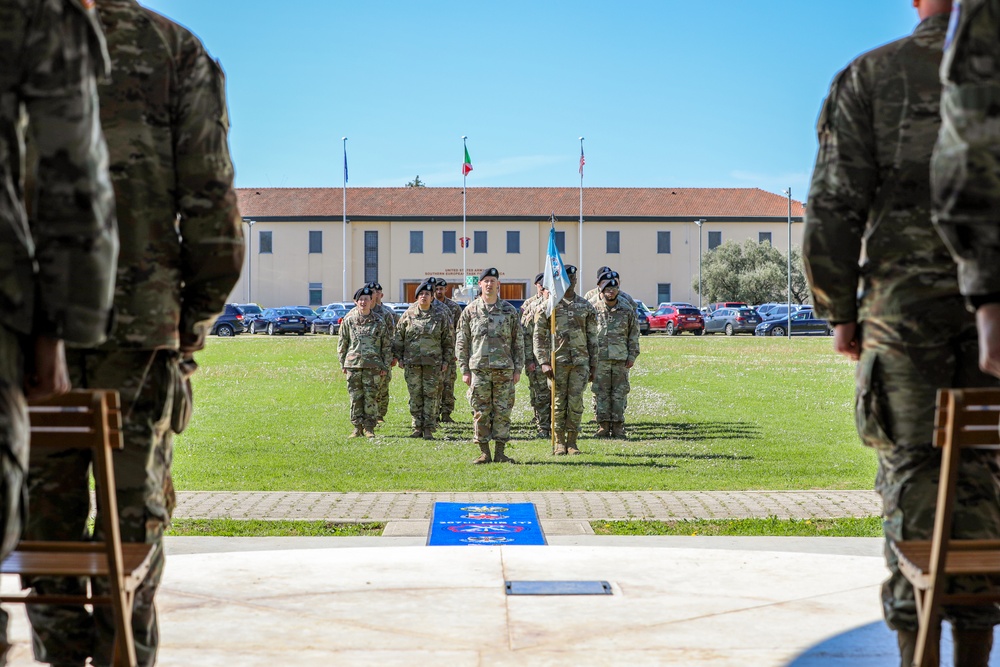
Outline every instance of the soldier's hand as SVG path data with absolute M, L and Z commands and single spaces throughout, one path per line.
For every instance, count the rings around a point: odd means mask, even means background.
M 534 372 L 536 368 L 536 364 L 533 362 L 529 362 L 526 367 L 529 372 Z
M 467 373 L 464 373 L 462 377 L 463 381 L 466 385 L 471 385 L 471 374 Z
M 346 368 L 343 368 L 342 371 L 342 373 L 346 375 L 348 371 Z
M 387 375 L 387 371 L 380 371 L 380 376 L 384 377 L 385 376 Z
M 390 364 L 390 368 L 396 366 L 398 362 L 398 360 L 397 359 L 393 359 Z M 403 366 L 402 363 L 399 363 L 400 368 L 404 367 Z
M 514 373 L 513 378 L 513 383 L 516 384 L 519 382 L 521 375 L 518 371 L 517 373 Z
M 65 355 L 65 348 L 62 340 L 48 337 L 37 337 L 34 342 L 33 373 L 28 377 L 26 385 L 26 395 L 29 400 L 46 398 L 52 396 L 66 393 L 71 387 Z
M 860 331 L 856 322 L 848 322 L 835 325 L 834 330 L 834 351 L 856 361 L 860 358 Z
M 553 372 L 551 367 L 547 364 L 542 364 L 541 369 L 546 378 L 553 379 Z
M 449 364 L 442 364 L 441 366 L 441 370 L 443 373 L 447 371 L 448 365 Z
M 592 371 L 590 375 L 590 382 L 592 383 L 596 381 L 596 370 L 594 371 Z
M 634 361 L 627 361 L 626 363 L 626 367 L 627 369 L 631 369 L 634 365 Z
M 994 376 L 1000 377 L 1000 304 L 993 303 L 984 305 L 977 309 L 976 314 L 980 353 L 979 363 L 981 370 Z

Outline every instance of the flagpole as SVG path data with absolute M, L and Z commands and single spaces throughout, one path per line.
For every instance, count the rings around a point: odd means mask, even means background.
M 342 290 L 342 301 L 347 302 L 347 239 L 346 190 L 348 175 L 346 149 L 346 145 L 347 137 L 342 137 L 344 162 L 343 187 L 343 198 L 342 211 L 343 215 L 342 226 L 342 245 L 343 259 Z
M 582 276 L 583 272 L 583 224 L 584 220 L 583 213 L 583 179 L 585 159 L 583 147 L 584 137 L 580 137 L 581 156 L 579 169 L 580 177 L 580 203 L 579 226 L 579 246 L 578 271 Z
M 555 294 L 551 293 L 549 298 L 552 302 L 550 312 L 550 364 L 552 375 L 550 386 L 550 430 L 552 451 L 555 452 L 556 446 L 556 426 L 555 413 L 556 391 L 556 354 L 555 331 L 555 308 L 556 310 Z M 550 219 L 551 230 L 554 230 L 555 220 L 554 213 L 551 214 Z
M 466 228 L 466 193 L 467 171 L 463 166 L 463 234 L 462 238 L 463 256 L 463 267 L 462 290 L 463 295 L 465 294 L 467 277 L 467 267 L 466 258 L 468 242 Z M 463 135 L 463 147 L 467 154 L 467 147 L 466 143 L 467 137 Z

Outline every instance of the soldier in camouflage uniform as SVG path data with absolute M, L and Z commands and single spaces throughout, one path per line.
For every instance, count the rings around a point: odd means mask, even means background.
M 542 308 L 536 315 L 533 348 L 535 358 L 541 361 L 543 371 L 554 385 L 554 416 L 555 442 L 553 451 L 555 455 L 580 454 L 577 441 L 583 410 L 583 396 L 588 380 L 593 381 L 597 368 L 598 353 L 596 315 L 594 308 L 589 302 L 576 294 L 577 271 L 575 266 L 568 265 L 564 268 L 571 282 L 563 298 L 555 307 L 555 369 L 550 365 L 552 346 L 549 317 Z
M 115 293 L 116 327 L 104 347 L 71 352 L 68 359 L 72 380 L 80 386 L 115 389 L 122 395 L 125 447 L 113 456 L 122 541 L 155 544 L 150 570 L 136 594 L 132 619 L 138 665 L 154 665 L 159 644 L 154 599 L 164 568 L 162 539 L 175 503 L 170 473 L 173 431 L 183 429 L 180 387 L 194 370 L 193 354 L 204 347 L 205 337 L 239 277 L 244 258 L 244 243 L 228 147 L 228 119 L 222 70 L 191 32 L 129 0 L 99 0 L 97 4 L 111 57 L 113 74 L 100 89 L 102 122 L 110 154 L 110 171 L 117 201 L 121 247 Z M 29 474 L 30 513 L 26 533 L 31 539 L 66 540 L 86 535 L 89 510 L 88 475 L 89 453 L 59 453 L 32 462 Z M 109 607 L 97 606 L 92 617 L 83 606 L 29 606 L 36 659 L 56 664 L 82 664 L 89 654 L 96 664 L 109 664 L 115 631 Z M 86 584 L 82 580 L 37 578 L 28 582 L 39 592 L 80 592 Z M 96 592 L 106 591 L 106 583 L 101 578 L 90 583 Z
M 441 384 L 441 399 L 439 403 L 440 414 L 439 421 L 443 423 L 454 423 L 452 416 L 455 406 L 455 393 L 454 389 L 457 372 L 457 364 L 453 353 L 447 357 L 448 367 L 445 371 L 443 380 Z M 435 281 L 435 288 L 434 292 L 436 302 L 446 307 L 450 316 L 453 330 L 453 340 L 457 333 L 458 322 L 462 312 L 462 308 L 458 303 L 446 296 L 446 289 L 448 282 L 444 279 L 438 277 Z
M 28 424 L 25 399 L 40 399 L 69 390 L 65 345 L 92 346 L 103 342 L 109 326 L 118 243 L 114 215 L 113 192 L 108 175 L 107 152 L 100 128 L 97 82 L 107 72 L 107 54 L 95 11 L 78 0 L 0 0 L 0 159 L 0 400 L 0 560 L 8 555 L 21 536 L 25 474 L 28 463 Z M 36 150 L 36 169 L 25 171 L 22 147 L 29 137 Z M 0 609 L 0 664 L 5 664 L 7 614 Z M 33 182 L 33 201 L 25 201 L 25 180 Z M 34 207 L 31 226 L 25 213 L 28 202 Z
M 595 306 L 603 299 L 600 288 L 600 284 L 604 281 L 613 279 L 617 281 L 620 287 L 621 281 L 619 273 L 603 266 L 599 271 L 598 276 L 598 286 L 588 291 L 584 298 Z M 633 298 L 627 293 L 619 289 L 618 295 L 618 299 L 635 310 L 637 309 L 637 304 Z
M 482 271 L 479 279 L 480 295 L 466 307 L 460 318 L 456 341 L 456 356 L 464 381 L 469 387 L 468 396 L 474 415 L 474 438 L 482 453 L 473 463 L 514 462 L 505 453 L 505 447 L 510 438 L 510 417 L 515 398 L 515 390 L 524 362 L 524 343 L 516 309 L 499 297 L 499 272 L 494 267 Z M 491 457 L 489 441 L 495 441 L 495 454 Z
M 929 165 L 938 130 L 940 89 L 938 69 L 948 21 L 949 2 L 925 0 L 917 5 L 922 21 L 912 35 L 862 55 L 835 78 L 817 124 L 820 148 L 809 194 L 803 254 L 817 312 L 834 324 L 835 350 L 857 360 L 856 422 L 863 442 L 876 450 L 880 464 L 876 487 L 882 498 L 887 562 L 891 575 L 883 587 L 883 610 L 888 624 L 897 631 L 903 664 L 909 665 L 916 638 L 917 620 L 912 587 L 900 573 L 890 543 L 904 539 L 929 539 L 932 531 L 941 453 L 931 445 L 936 392 L 939 388 L 994 385 L 996 381 L 978 371 L 975 323 L 964 307 L 952 258 L 931 224 Z M 1000 538 L 1000 481 L 995 455 L 974 455 L 963 460 L 954 535 L 969 538 Z M 956 646 L 966 665 L 986 665 L 993 626 L 1000 618 L 995 606 L 944 610 L 955 626 Z M 954 581 L 955 590 L 974 588 L 982 582 L 966 579 Z
M 382 303 L 384 292 L 379 282 L 370 282 L 366 286 L 373 290 L 374 301 L 371 309 L 374 314 L 386 320 L 390 343 L 393 338 L 398 317 L 392 309 Z M 378 410 L 377 423 L 383 423 L 387 413 L 389 401 L 389 390 L 392 376 L 391 365 L 378 380 L 378 387 L 377 402 Z
M 596 406 L 595 412 L 599 427 L 595 437 L 626 438 L 624 413 L 630 388 L 629 373 L 639 353 L 639 329 L 636 311 L 618 297 L 617 280 L 609 278 L 600 284 L 602 299 L 595 305 L 597 329 L 598 349 L 597 371 L 592 386 Z
M 409 395 L 409 402 L 413 431 L 409 437 L 431 440 L 437 424 L 441 386 L 444 380 L 442 375 L 448 368 L 448 358 L 454 358 L 454 332 L 449 312 L 445 307 L 440 310 L 432 307 L 437 281 L 433 278 L 420 284 L 415 291 L 417 302 L 411 305 L 397 323 L 393 343 L 393 357 L 403 369 Z
M 544 288 L 543 284 L 544 273 L 536 275 L 535 284 L 537 292 L 522 304 L 521 315 L 521 323 L 524 333 L 526 364 L 526 369 L 528 376 L 531 402 L 539 438 L 546 439 L 551 437 L 551 394 L 546 377 L 541 368 L 541 363 L 535 358 L 533 348 L 533 340 L 535 325 L 535 318 L 539 309 L 544 307 L 548 299 L 548 293 Z
M 338 344 L 339 361 L 343 372 L 347 377 L 348 390 L 351 400 L 351 422 L 355 427 L 351 437 L 373 437 L 379 411 L 377 399 L 381 381 L 387 374 L 392 362 L 392 335 L 386 317 L 375 314 L 373 310 L 375 291 L 367 285 L 354 293 L 355 307 L 343 319 L 340 330 Z

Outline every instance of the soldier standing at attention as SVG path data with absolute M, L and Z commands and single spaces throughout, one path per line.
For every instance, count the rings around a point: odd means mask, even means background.
M 524 362 L 524 343 L 516 310 L 507 302 L 499 298 L 499 271 L 493 267 L 483 271 L 479 278 L 480 295 L 466 307 L 460 318 L 456 342 L 456 354 L 464 382 L 469 386 L 468 396 L 474 415 L 474 439 L 483 454 L 473 462 L 477 464 L 515 462 L 505 455 L 505 447 L 510 438 L 510 417 L 515 398 L 515 390 Z M 491 457 L 489 441 L 495 441 L 495 454 Z
M 597 329 L 598 351 L 597 371 L 592 386 L 596 407 L 595 413 L 599 428 L 594 437 L 626 438 L 624 414 L 630 389 L 629 372 L 640 352 L 638 319 L 635 310 L 618 298 L 617 279 L 607 279 L 600 284 L 602 299 L 595 305 Z
M 97 80 L 107 72 L 107 54 L 95 11 L 79 0 L 0 0 L 0 169 L 0 378 L 0 559 L 5 558 L 21 538 L 29 430 L 25 399 L 40 399 L 70 390 L 65 345 L 92 346 L 102 343 L 108 330 L 113 296 L 114 268 L 118 249 L 112 189 L 108 176 L 107 151 L 100 127 Z M 37 150 L 37 169 L 25 174 L 23 147 L 28 136 Z M 34 181 L 33 220 L 28 224 L 24 187 L 26 175 Z M 0 664 L 5 664 L 7 614 L 0 610 Z M 21 122 L 25 111 L 28 123 Z
M 911 663 L 918 627 L 913 589 L 900 572 L 890 543 L 904 539 L 929 539 L 932 533 L 941 453 L 931 445 L 937 388 L 996 385 L 996 380 L 979 371 L 975 321 L 964 305 L 953 260 L 931 224 L 930 161 L 939 128 L 940 83 L 938 74 L 951 0 L 923 0 L 915 3 L 921 21 L 913 34 L 860 56 L 835 78 L 818 122 L 819 151 L 808 199 L 803 254 L 817 312 L 834 326 L 834 349 L 856 361 L 856 419 L 862 442 L 875 449 L 880 464 L 876 487 L 882 498 L 887 564 L 891 575 L 882 588 L 883 611 L 888 625 L 897 632 L 903 666 Z M 1000 537 L 1000 488 L 995 454 L 964 456 L 954 522 L 955 537 L 993 539 Z M 996 606 L 943 610 L 955 629 L 956 665 L 987 666 L 993 627 L 1000 619 Z M 955 579 L 954 593 L 980 582 Z
M 603 298 L 600 287 L 601 282 L 613 279 L 617 281 L 620 288 L 621 282 L 619 273 L 603 266 L 598 278 L 598 287 L 588 291 L 584 298 L 592 304 L 596 306 Z M 618 299 L 629 306 L 634 310 L 637 308 L 637 304 L 633 298 L 627 293 L 619 289 L 618 294 Z
M 452 416 L 455 406 L 455 400 L 454 389 L 457 372 L 457 366 L 453 350 L 446 360 L 449 366 L 445 369 L 443 380 L 441 384 L 441 399 L 439 403 L 440 414 L 438 419 L 442 423 L 454 423 Z M 453 342 L 457 333 L 457 328 L 462 309 L 458 303 L 446 296 L 447 280 L 438 277 L 435 281 L 434 294 L 436 302 L 445 306 L 448 310 L 451 321 Z
M 547 385 L 546 377 L 541 368 L 541 363 L 535 358 L 533 348 L 533 339 L 535 324 L 535 318 L 539 309 L 544 308 L 548 298 L 548 293 L 543 286 L 544 274 L 539 273 L 534 280 L 537 293 L 522 304 L 521 324 L 524 331 L 526 369 L 528 376 L 531 401 L 539 439 L 551 438 L 551 393 Z
M 432 307 L 436 282 L 433 278 L 418 285 L 415 295 L 417 300 L 401 317 L 396 327 L 393 343 L 393 356 L 403 370 L 409 394 L 409 402 L 413 431 L 409 437 L 431 440 L 436 429 L 439 410 L 440 387 L 443 381 L 442 375 L 448 368 L 448 358 L 454 358 L 453 329 L 450 320 L 450 312 L 442 306 L 442 311 Z
M 244 242 L 228 146 L 228 119 L 222 70 L 192 33 L 132 0 L 99 0 L 97 6 L 113 65 L 110 79 L 100 87 L 101 119 L 110 155 L 110 172 L 116 196 L 120 246 L 114 302 L 118 323 L 104 346 L 68 353 L 70 376 L 76 386 L 118 390 L 122 400 L 124 448 L 113 456 L 122 541 L 155 544 L 150 570 L 137 591 L 132 616 L 138 665 L 154 665 L 159 645 L 154 598 L 164 571 L 163 537 L 175 503 L 170 473 L 173 432 L 183 430 L 190 407 L 181 388 L 194 369 L 193 354 L 204 347 L 205 337 L 239 277 L 244 257 Z M 57 453 L 33 461 L 29 473 L 29 514 L 26 535 L 35 540 L 77 539 L 88 532 L 90 452 Z M 115 630 L 109 606 L 97 606 L 91 615 L 83 605 L 31 605 L 29 610 L 36 659 L 60 665 L 81 664 L 91 655 L 95 664 L 110 663 Z M 29 579 L 37 593 L 82 593 L 85 579 Z M 107 591 L 105 580 L 91 581 L 94 591 Z
M 600 284 L 602 281 L 605 273 L 611 273 L 612 269 L 607 266 L 602 266 L 597 271 L 597 286 L 588 291 L 584 296 L 586 300 L 592 303 L 600 299 Z
M 555 386 L 554 405 L 555 455 L 580 454 L 577 441 L 583 410 L 583 396 L 588 380 L 593 381 L 597 368 L 598 351 L 595 307 L 574 292 L 577 282 L 577 271 L 576 266 L 568 265 L 564 268 L 571 282 L 562 299 L 555 307 L 555 371 L 551 365 L 552 344 L 549 318 L 541 308 L 536 315 L 533 343 L 534 356 L 541 362 L 543 372 Z
M 381 382 L 392 364 L 392 337 L 385 317 L 375 314 L 373 308 L 375 291 L 368 284 L 354 293 L 355 307 L 343 319 L 339 333 L 338 350 L 340 363 L 343 373 L 347 375 L 347 382 L 351 403 L 351 422 L 355 428 L 350 437 L 375 437 L 374 429 L 379 416 L 377 398 Z
M 379 282 L 370 282 L 366 286 L 371 289 L 374 300 L 371 309 L 374 314 L 385 319 L 387 325 L 390 344 L 393 338 L 398 317 L 392 309 L 382 303 L 383 297 L 383 289 Z M 391 379 L 391 365 L 380 378 L 377 399 L 378 413 L 376 422 L 383 423 L 387 413 L 389 401 L 389 391 Z

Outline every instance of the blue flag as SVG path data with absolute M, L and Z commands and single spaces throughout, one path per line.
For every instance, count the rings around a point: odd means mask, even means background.
M 549 298 L 546 308 L 546 315 L 550 315 L 555 306 L 563 297 L 570 283 L 567 275 L 556 244 L 555 226 L 550 229 L 549 241 L 543 280 L 543 286 L 549 293 Z
M 344 183 L 346 184 L 348 181 L 348 165 L 346 152 L 346 148 L 345 146 L 344 155 Z

